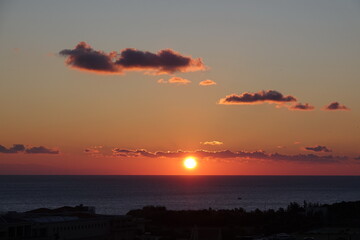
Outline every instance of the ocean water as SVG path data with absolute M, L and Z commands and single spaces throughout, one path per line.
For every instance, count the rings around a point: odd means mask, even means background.
M 286 207 L 289 203 L 295 201 L 301 203 L 305 200 L 309 202 L 329 203 L 360 200 L 360 176 L 0 176 L 0 212 L 13 211 L 24 211 L 42 207 L 54 208 L 66 205 L 71 206 L 82 204 L 96 207 L 96 212 L 104 214 L 126 214 L 129 210 L 140 208 L 147 205 L 160 205 L 172 209 L 202 209 L 210 207 L 214 209 L 231 209 L 241 207 L 248 210 Z

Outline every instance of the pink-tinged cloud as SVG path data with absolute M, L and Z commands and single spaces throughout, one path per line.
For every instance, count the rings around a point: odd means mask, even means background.
M 310 105 L 307 103 L 303 104 L 301 103 L 297 103 L 288 107 L 291 110 L 308 111 L 311 111 L 315 109 L 315 107 L 311 105 Z
M 250 93 L 246 92 L 239 95 L 235 94 L 233 94 L 226 96 L 226 97 L 219 100 L 219 104 L 232 105 L 256 104 L 269 103 L 274 103 L 278 104 L 292 102 L 296 101 L 296 98 L 290 95 L 286 96 L 285 96 L 279 92 L 274 90 L 269 90 L 267 91 L 262 91 L 255 93 Z
M 325 146 L 316 145 L 318 146 L 310 147 L 305 147 L 305 150 L 319 152 L 331 152 L 333 151 Z
M 205 142 L 201 142 L 199 143 L 203 145 L 207 145 L 216 146 L 223 145 L 224 143 L 220 141 L 207 141 Z
M 3 147 L 5 146 L 0 145 L 0 153 L 10 153 L 16 154 L 14 153 L 19 153 L 23 152 L 29 154 L 59 154 L 60 152 L 59 150 L 45 147 L 44 146 L 34 147 L 25 147 L 25 145 L 21 144 L 15 144 L 11 147 L 9 148 Z
M 174 50 L 168 49 L 161 50 L 157 53 L 153 53 L 146 51 L 142 51 L 131 48 L 122 49 L 119 53 L 115 51 L 108 53 L 101 51 L 94 50 L 91 46 L 84 42 L 80 42 L 74 49 L 65 49 L 59 52 L 60 55 L 66 56 L 66 64 L 76 69 L 88 71 L 96 73 L 115 74 L 120 74 L 126 71 L 147 71 L 154 74 L 172 74 L 176 72 L 190 72 L 206 70 L 207 68 L 200 57 L 195 59 L 189 56 L 184 56 Z
M 345 156 L 334 156 L 330 155 L 326 156 L 320 156 L 312 154 L 308 154 L 286 155 L 275 153 L 266 153 L 262 151 L 249 152 L 243 151 L 234 152 L 229 150 L 217 151 L 208 151 L 204 150 L 190 151 L 184 151 L 180 150 L 176 151 L 167 151 L 149 152 L 143 149 L 139 150 L 135 150 L 121 149 L 117 148 L 112 150 L 113 156 L 118 157 L 136 157 L 165 158 L 184 158 L 190 155 L 199 158 L 212 158 L 217 159 L 228 158 L 237 159 L 235 158 L 244 159 L 256 159 L 261 160 L 284 161 L 306 162 L 327 163 L 335 163 L 342 162 L 349 159 Z
M 192 82 L 189 80 L 184 78 L 178 77 L 173 77 L 167 80 L 161 79 L 160 79 L 156 82 L 163 84 L 170 83 L 168 84 L 173 84 L 184 85 L 189 84 Z
M 200 86 L 205 86 L 216 85 L 217 83 L 215 81 L 207 79 L 208 80 L 204 80 L 199 83 Z
M 344 110 L 346 111 L 351 110 L 349 108 L 344 105 L 342 105 L 338 102 L 333 102 L 328 105 L 324 106 L 323 110 L 333 111 L 334 110 Z

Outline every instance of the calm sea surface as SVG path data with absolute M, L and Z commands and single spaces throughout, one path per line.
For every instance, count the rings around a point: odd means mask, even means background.
M 0 211 L 24 211 L 42 207 L 52 208 L 67 205 L 77 205 L 81 203 L 85 205 L 95 206 L 98 213 L 111 214 L 123 214 L 132 209 L 140 208 L 147 205 L 160 205 L 165 206 L 169 209 L 202 209 L 210 207 L 216 209 L 229 209 L 241 207 L 249 210 L 257 208 L 264 209 L 286 207 L 289 202 L 297 201 L 301 203 L 305 200 L 310 202 L 329 203 L 360 200 L 360 176 L 244 176 L 0 176 Z

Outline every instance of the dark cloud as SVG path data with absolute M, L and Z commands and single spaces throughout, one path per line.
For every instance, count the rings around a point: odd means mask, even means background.
M 283 103 L 292 102 L 296 101 L 296 98 L 290 95 L 286 96 L 285 96 L 279 92 L 274 90 L 270 90 L 266 91 L 262 91 L 255 93 L 250 93 L 246 92 L 239 95 L 234 94 L 226 96 L 226 97 L 219 100 L 219 104 L 227 104 L 225 105 L 232 104 L 259 104 L 267 102 L 270 103 Z
M 171 74 L 175 72 L 190 72 L 194 71 L 205 70 L 205 66 L 200 58 L 194 59 L 190 57 L 184 56 L 170 49 L 160 50 L 157 54 L 146 51 L 141 51 L 136 49 L 128 48 L 121 51 L 119 59 L 114 63 L 119 66 L 125 69 L 146 70 L 153 70 L 159 74 L 166 73 Z
M 297 103 L 289 107 L 290 110 L 297 110 L 306 111 L 310 111 L 315 109 L 315 107 L 310 105 L 307 103 L 303 104 L 301 103 Z
M 319 146 L 311 147 L 305 147 L 305 150 L 319 152 L 332 152 L 332 150 L 327 148 L 326 146 L 322 146 L 318 145 Z
M 58 154 L 60 153 L 59 150 L 53 149 L 48 148 L 43 146 L 26 148 L 25 145 L 21 144 L 12 144 L 14 145 L 10 148 L 7 148 L 1 145 L 0 146 L 0 153 L 17 153 L 24 152 L 30 154 Z
M 59 52 L 59 54 L 67 57 L 66 62 L 69 66 L 82 70 L 88 71 L 92 71 L 97 73 L 118 74 L 124 71 L 132 71 L 136 70 L 145 71 L 149 71 L 155 74 L 171 74 L 177 72 L 190 72 L 194 71 L 205 70 L 206 68 L 201 58 L 194 59 L 194 58 L 188 56 L 184 56 L 170 49 L 161 50 L 157 53 L 153 53 L 146 51 L 142 51 L 131 48 L 122 49 L 119 53 L 115 52 L 108 53 L 94 50 L 91 46 L 84 42 L 80 42 L 74 49 L 65 49 Z
M 13 144 L 13 146 L 9 148 L 3 147 L 5 146 L 0 145 L 0 153 L 16 153 L 25 151 L 25 146 L 21 144 Z
M 223 158 L 232 159 L 238 158 L 243 159 L 258 159 L 262 160 L 285 161 L 307 162 L 328 163 L 332 163 L 339 162 L 349 159 L 345 156 L 334 156 L 330 155 L 326 156 L 320 156 L 312 154 L 308 154 L 286 155 L 275 153 L 272 154 L 261 151 L 250 152 L 242 151 L 234 152 L 229 150 L 217 151 L 208 151 L 204 150 L 190 151 L 167 151 L 149 152 L 145 150 L 130 150 L 115 148 L 117 149 L 113 149 L 113 155 L 121 157 L 145 157 L 158 158 L 162 157 L 167 158 L 184 158 L 191 155 L 192 156 L 200 158 L 210 158 L 219 159 Z
M 52 149 L 42 146 L 38 146 L 40 147 L 32 147 L 25 150 L 26 153 L 31 154 L 57 154 L 61 153 L 58 151 L 60 150 Z
M 355 156 L 354 160 L 360 160 L 360 156 L 356 157 Z
M 344 105 L 342 105 L 338 102 L 334 102 L 330 103 L 331 104 L 325 106 L 324 109 L 325 110 L 330 110 L 328 111 L 337 110 L 350 110 L 349 108 Z
M 115 61 L 116 54 L 113 53 L 107 54 L 103 52 L 94 50 L 89 45 L 84 42 L 80 42 L 74 49 L 67 49 L 60 51 L 59 55 L 67 56 L 66 63 L 70 66 L 80 69 L 102 73 L 117 73 L 121 72 L 119 68 L 114 64 L 114 59 Z

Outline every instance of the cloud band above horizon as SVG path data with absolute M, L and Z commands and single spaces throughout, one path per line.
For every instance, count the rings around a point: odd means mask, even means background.
M 134 150 L 127 149 L 113 148 L 110 156 L 117 157 L 137 157 L 160 158 L 184 158 L 190 156 L 201 158 L 224 159 L 233 159 L 237 158 L 242 159 L 252 159 L 265 160 L 280 161 L 303 162 L 328 163 L 337 163 L 342 162 L 350 158 L 346 156 L 332 156 L 334 155 L 321 156 L 313 154 L 305 154 L 287 155 L 276 153 L 267 153 L 263 151 L 256 151 L 252 152 L 244 151 L 236 151 L 236 152 L 228 150 L 214 151 L 201 150 L 191 151 L 184 151 L 180 150 L 176 151 L 162 151 L 150 152 L 146 150 L 142 149 L 138 149 Z M 88 150 L 85 152 L 93 154 L 95 153 Z M 98 152 L 95 154 L 103 154 Z

